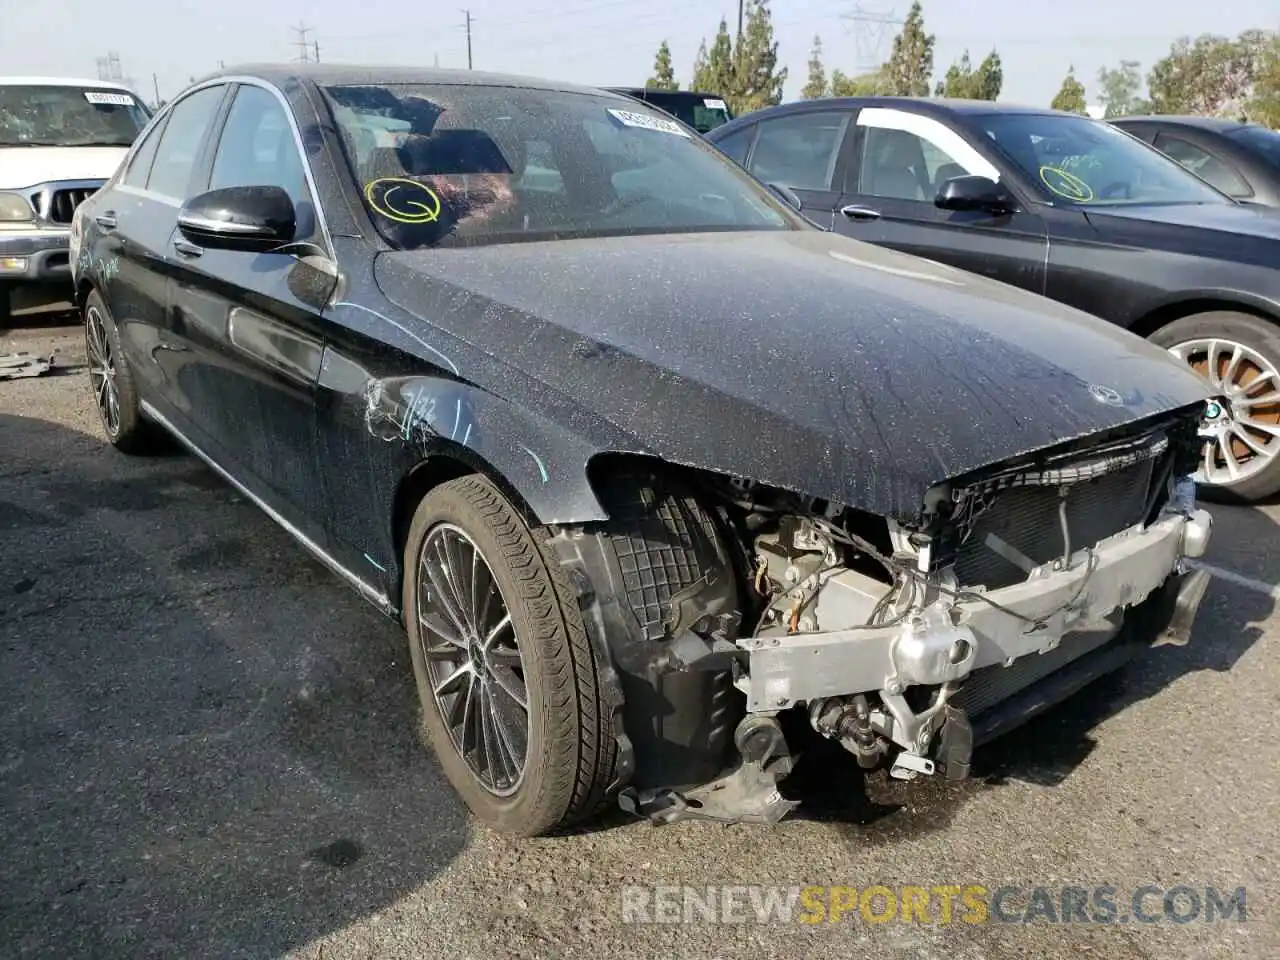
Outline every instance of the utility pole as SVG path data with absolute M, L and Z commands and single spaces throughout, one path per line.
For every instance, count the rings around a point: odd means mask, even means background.
M 300 23 L 291 29 L 297 36 L 298 40 L 292 41 L 292 45 L 299 49 L 299 55 L 296 60 L 303 63 L 309 62 L 309 55 L 311 47 L 311 41 L 308 40 L 308 34 L 312 33 L 312 29 L 304 24 L 306 23 Z
M 161 102 L 158 84 L 158 74 L 153 72 L 153 80 L 154 102 L 155 108 L 159 109 Z
M 744 0 L 739 0 L 738 5 L 738 18 L 737 35 L 739 39 L 742 37 L 744 16 Z
M 314 41 L 314 54 L 315 62 L 318 63 L 320 62 L 320 58 L 319 47 L 318 41 Z
M 473 20 L 469 10 L 464 10 L 467 47 L 467 57 L 468 69 L 472 70 L 472 34 L 471 27 Z

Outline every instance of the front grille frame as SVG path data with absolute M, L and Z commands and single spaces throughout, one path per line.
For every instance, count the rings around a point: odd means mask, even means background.
M 69 227 L 76 209 L 106 183 L 105 179 L 52 181 L 32 186 L 25 192 L 35 211 L 37 220 L 42 226 Z
M 959 586 L 997 590 L 1024 581 L 1033 569 L 1121 532 L 1148 523 L 1163 501 L 1178 460 L 1178 446 L 1165 425 L 1127 439 L 1055 457 L 1033 467 L 1006 473 L 967 488 L 958 500 L 959 509 L 952 517 L 964 527 L 952 558 Z M 1064 543 L 1059 510 L 1067 512 L 1070 543 Z

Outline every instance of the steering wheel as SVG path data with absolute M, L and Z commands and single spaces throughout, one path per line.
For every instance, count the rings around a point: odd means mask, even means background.
M 1126 181 L 1113 181 L 1099 191 L 1099 197 L 1102 199 L 1110 199 L 1118 190 L 1123 190 L 1125 199 L 1132 199 L 1132 185 Z

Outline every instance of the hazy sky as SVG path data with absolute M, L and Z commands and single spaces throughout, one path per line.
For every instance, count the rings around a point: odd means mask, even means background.
M 150 100 L 154 72 L 163 98 L 171 96 L 194 76 L 236 62 L 292 59 L 298 55 L 291 27 L 305 21 L 324 61 L 412 64 L 466 67 L 463 4 L 471 3 L 474 67 L 601 85 L 639 84 L 650 74 L 655 49 L 664 38 L 670 42 L 678 79 L 687 84 L 700 37 L 713 37 L 721 16 L 736 24 L 736 0 L 461 0 L 431 3 L 415 0 L 0 0 L 0 73 L 97 76 L 96 58 L 118 52 L 126 76 Z M 1144 72 L 1180 34 L 1235 33 L 1250 26 L 1280 29 L 1280 3 L 1269 0 L 1057 0 L 925 0 L 925 26 L 936 35 L 935 72 L 939 77 L 966 46 L 976 62 L 994 45 L 1004 61 L 1004 99 L 1046 105 L 1072 62 L 1093 103 L 1098 68 L 1126 58 L 1140 60 Z M 781 62 L 789 68 L 787 99 L 799 94 L 814 33 L 822 35 L 827 68 L 854 72 L 861 57 L 885 58 L 895 28 L 848 21 L 860 6 L 852 0 L 773 0 L 771 6 Z M 909 0 L 861 0 L 863 12 L 902 19 Z

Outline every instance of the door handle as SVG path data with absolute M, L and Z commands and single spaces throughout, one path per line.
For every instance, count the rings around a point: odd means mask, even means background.
M 879 219 L 881 215 L 880 211 L 869 207 L 858 205 L 846 205 L 840 209 L 841 214 L 847 218 L 853 220 L 872 220 Z
M 197 257 L 201 256 L 204 249 L 183 239 L 176 239 L 173 243 L 175 250 L 182 255 L 192 257 Z
M 117 219 L 113 210 L 95 215 L 95 222 L 100 226 L 106 229 L 114 229 L 117 225 Z

